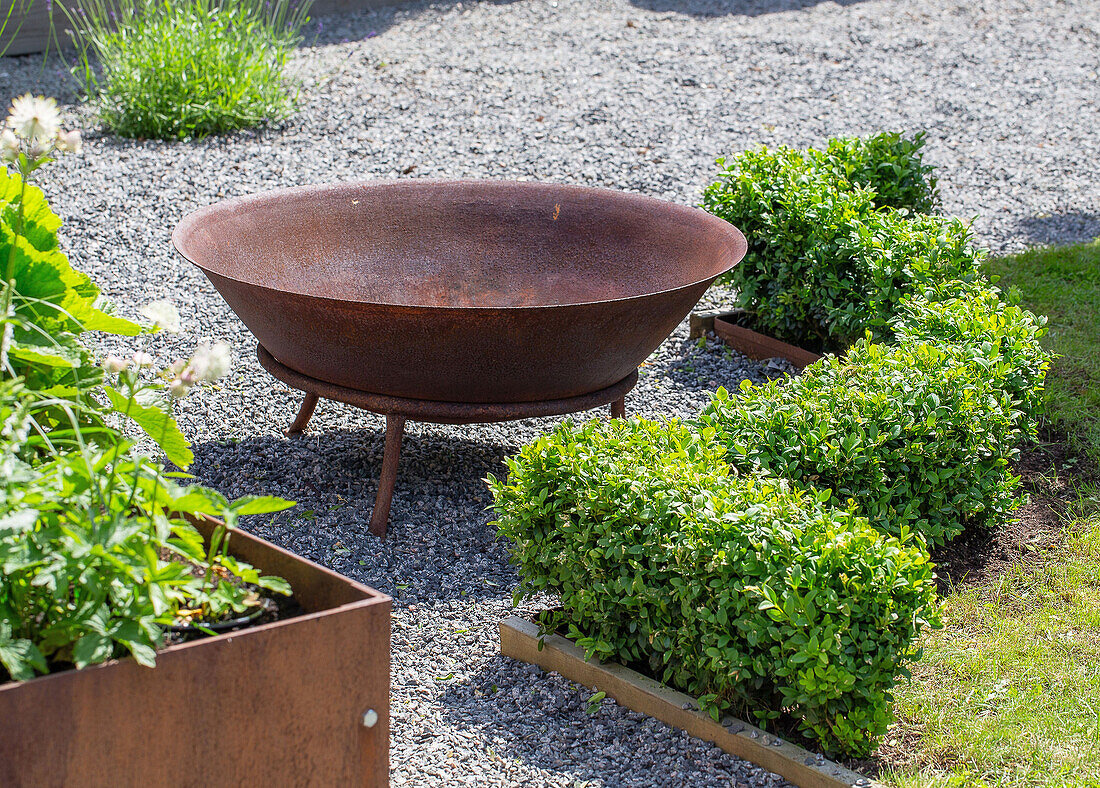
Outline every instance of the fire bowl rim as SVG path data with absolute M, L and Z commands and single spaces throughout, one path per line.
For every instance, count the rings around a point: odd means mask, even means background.
M 447 311 L 467 313 L 517 312 L 527 310 L 565 309 L 612 303 L 622 303 L 674 293 L 712 282 L 732 269 L 742 261 L 748 249 L 748 241 L 738 227 L 697 207 L 684 205 L 644 194 L 615 189 L 537 180 L 528 181 L 488 178 L 391 178 L 387 179 L 363 179 L 299 185 L 259 191 L 224 199 L 187 213 L 178 223 L 171 236 L 172 245 L 179 256 L 204 272 L 253 288 L 331 303 L 431 311 L 436 314 Z M 722 270 L 678 286 L 615 298 L 536 305 L 444 305 L 395 303 L 348 299 L 272 287 L 215 271 L 198 262 L 184 250 L 187 235 L 196 230 L 207 217 L 222 212 L 234 211 L 243 206 L 296 194 L 328 192 L 359 187 L 378 189 L 394 186 L 414 186 L 441 187 L 462 185 L 487 186 L 495 188 L 543 189 L 554 188 L 577 194 L 599 194 L 616 200 L 634 202 L 700 219 L 717 231 L 730 235 L 733 241 L 732 262 Z

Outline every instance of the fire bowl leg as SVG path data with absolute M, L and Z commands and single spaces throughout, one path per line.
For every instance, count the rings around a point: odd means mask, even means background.
M 376 499 L 370 523 L 370 531 L 380 538 L 385 539 L 392 498 L 398 470 L 404 425 L 406 420 L 404 416 L 391 414 L 386 416 L 386 431 L 383 460 Z
M 287 436 L 299 436 L 305 431 L 317 405 L 319 398 L 317 394 L 307 392 L 296 418 L 286 431 Z
M 625 418 L 626 413 L 625 406 L 625 394 L 624 396 L 614 401 L 610 405 L 610 416 L 612 419 Z

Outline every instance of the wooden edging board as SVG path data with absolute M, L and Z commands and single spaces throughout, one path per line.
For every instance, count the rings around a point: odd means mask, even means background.
M 742 313 L 737 311 L 709 310 L 692 313 L 690 320 L 690 337 L 695 339 L 711 331 L 732 347 L 750 358 L 758 360 L 778 357 L 786 359 L 800 371 L 820 359 L 820 355 L 738 325 L 736 320 Z
M 614 698 L 620 705 L 656 718 L 701 739 L 713 742 L 727 752 L 778 774 L 801 788 L 872 788 L 878 784 L 844 767 L 742 721 L 725 718 L 723 726 L 701 711 L 696 700 L 622 665 L 585 659 L 583 650 L 567 639 L 553 633 L 540 638 L 538 625 L 512 615 L 499 624 L 502 655 L 537 665 Z

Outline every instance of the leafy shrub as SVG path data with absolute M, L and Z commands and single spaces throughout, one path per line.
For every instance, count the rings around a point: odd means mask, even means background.
M 892 347 L 864 341 L 853 346 L 844 358 L 828 357 L 808 367 L 800 377 L 759 387 L 744 383 L 737 398 L 720 389 L 700 419 L 728 446 L 727 462 L 743 470 L 765 470 L 808 490 L 829 489 L 839 505 L 851 501 L 873 526 L 888 535 L 916 531 L 932 545 L 945 543 L 974 523 L 1003 521 L 1018 504 L 1014 497 L 1019 481 L 1008 467 L 1021 435 L 1021 413 L 1007 389 L 1018 373 L 995 343 L 942 347 L 915 341 Z
M 81 75 L 103 121 L 113 132 L 122 136 L 165 139 L 205 136 L 251 127 L 288 116 L 296 100 L 284 75 L 288 59 L 301 38 L 300 31 L 307 18 L 308 0 L 291 7 L 290 0 L 92 0 L 83 4 L 84 15 L 73 26 L 80 31 Z
M 591 656 L 628 662 L 646 661 L 660 678 L 700 697 L 713 716 L 751 704 L 763 722 L 792 714 L 801 730 L 832 750 L 867 754 L 890 720 L 890 690 L 915 654 L 914 643 L 921 630 L 937 618 L 931 567 L 920 548 L 876 533 L 862 517 L 823 504 L 826 495 L 791 489 L 786 482 L 761 475 L 731 473 L 709 431 L 695 432 L 679 424 L 634 420 L 590 424 L 580 430 L 568 423 L 510 458 L 508 482 L 489 477 L 500 534 L 512 540 L 512 557 L 522 576 L 517 598 L 548 590 L 560 593 L 563 611 L 544 620 L 544 629 L 565 628 Z
M 885 132 L 866 138 L 835 138 L 830 140 L 825 151 L 808 150 L 807 154 L 817 166 L 832 172 L 835 178 L 875 191 L 874 204 L 880 208 L 890 208 L 920 213 L 932 213 L 938 205 L 937 179 L 934 175 L 934 167 L 923 164 L 923 150 L 926 140 L 926 133 L 918 132 L 910 139 L 897 132 Z
M 903 299 L 890 325 L 894 340 L 903 343 L 926 342 L 974 349 L 980 357 L 999 356 L 1007 366 L 998 380 L 1021 413 L 1020 431 L 1032 438 L 1036 432 L 1036 419 L 1042 395 L 1044 378 L 1050 363 L 1050 354 L 1041 347 L 1040 339 L 1045 333 L 1046 318 L 1032 314 L 1018 305 L 1018 293 L 1006 293 L 984 283 L 950 281 L 940 284 Z
M 944 220 L 930 216 L 905 217 L 895 212 L 884 212 L 857 226 L 849 248 L 859 288 L 844 292 L 831 279 L 825 283 L 830 293 L 835 290 L 842 295 L 830 303 L 827 314 L 835 347 L 845 348 L 863 337 L 869 330 L 873 334 L 889 334 L 888 326 L 905 299 L 914 294 L 950 281 L 967 287 L 982 281 L 980 267 L 984 254 L 974 245 L 970 228 L 958 220 Z
M 91 351 L 80 342 L 79 335 L 87 331 L 97 331 L 126 336 L 136 336 L 141 330 L 137 324 L 114 315 L 100 297 L 99 289 L 88 276 L 73 269 L 59 245 L 57 233 L 61 222 L 38 187 L 25 183 L 18 173 L 0 169 L 0 261 L 11 262 L 15 282 L 10 317 L 11 336 L 7 349 L 7 359 L 12 374 L 22 378 L 30 390 L 63 392 L 71 398 L 81 401 L 103 381 L 103 371 L 95 364 Z M 64 417 L 46 412 L 39 415 L 52 427 Z
M 752 312 L 759 330 L 815 349 L 842 350 L 869 330 L 887 324 L 901 298 L 929 282 L 977 278 L 980 256 L 972 244 L 966 225 L 925 215 L 907 216 L 892 210 L 880 210 L 874 192 L 840 177 L 839 172 L 865 173 L 872 170 L 873 160 L 780 148 L 775 151 L 763 149 L 739 153 L 728 167 L 722 159 L 719 180 L 705 190 L 702 207 L 741 228 L 749 241 L 748 253 L 731 272 L 729 281 L 739 290 L 739 304 Z M 839 140 L 832 147 L 866 152 L 857 141 Z M 883 168 L 901 166 L 884 161 Z

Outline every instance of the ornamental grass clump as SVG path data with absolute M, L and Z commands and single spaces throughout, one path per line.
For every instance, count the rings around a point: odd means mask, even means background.
M 85 0 L 77 17 L 72 19 L 81 56 L 78 74 L 103 123 L 119 136 L 164 139 L 198 137 L 252 127 L 287 117 L 296 105 L 296 88 L 286 75 L 286 66 L 308 19 L 308 0 Z
M 592 423 L 580 429 L 568 423 L 508 459 L 509 480 L 489 478 L 500 535 L 507 537 L 522 579 L 516 598 L 552 591 L 561 595 L 561 611 L 543 616 L 543 631 L 562 629 L 592 656 L 627 663 L 645 663 L 658 678 L 696 696 L 716 719 L 724 712 L 751 713 L 765 726 L 788 721 L 832 752 L 868 754 L 891 720 L 890 691 L 917 653 L 915 642 L 923 630 L 937 621 L 933 574 L 926 553 L 906 538 L 883 537 L 860 516 L 826 504 L 827 493 L 805 491 L 762 473 L 739 474 L 723 462 L 712 431 L 636 419 Z

